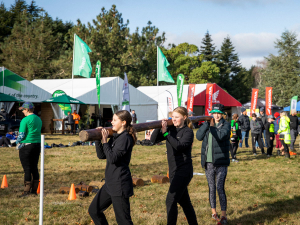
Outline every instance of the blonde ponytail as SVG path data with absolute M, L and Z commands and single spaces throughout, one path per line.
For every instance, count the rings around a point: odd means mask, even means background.
M 188 117 L 185 121 L 186 125 L 191 129 L 193 129 L 193 123 L 192 122 Z

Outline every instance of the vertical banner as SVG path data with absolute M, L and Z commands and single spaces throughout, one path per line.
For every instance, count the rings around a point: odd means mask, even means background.
M 98 59 L 96 66 L 96 85 L 97 91 L 98 105 L 100 111 L 100 85 L 101 69 L 101 63 Z
M 213 90 L 213 84 L 209 83 L 208 82 L 206 89 L 206 95 L 205 110 L 205 114 L 206 116 L 210 116 L 212 114 L 208 113 L 212 110 L 212 106 Z
M 167 116 L 166 118 L 170 117 L 168 115 L 170 111 L 171 113 L 174 109 L 173 101 L 173 97 L 171 93 L 170 92 L 166 90 L 167 104 Z
M 292 96 L 290 108 L 290 115 L 292 110 L 298 111 L 295 109 L 297 108 L 297 104 L 298 96 L 294 96 L 293 98 Z
M 125 72 L 124 79 L 123 87 L 122 91 L 123 95 L 122 102 L 122 110 L 128 110 L 126 111 L 130 112 L 130 103 L 129 86 L 128 81 L 126 73 Z
M 251 106 L 251 110 L 250 112 L 251 116 L 253 112 L 254 114 L 256 109 L 257 103 L 258 93 L 259 89 L 254 89 L 253 87 L 252 91 Z
M 181 105 L 182 96 L 183 90 L 184 80 L 184 76 L 183 74 L 179 74 L 177 77 L 177 93 L 178 107 L 182 106 Z
M 194 97 L 195 91 L 195 84 L 189 84 L 188 94 L 187 109 L 189 113 L 190 111 L 193 112 Z
M 266 87 L 265 99 L 266 115 L 272 115 L 272 87 Z

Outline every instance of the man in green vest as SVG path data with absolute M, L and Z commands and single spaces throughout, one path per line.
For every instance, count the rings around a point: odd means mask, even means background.
M 267 153 L 267 157 L 268 157 L 272 156 L 273 146 L 275 134 L 274 136 L 274 123 L 273 123 L 275 119 L 274 116 L 270 115 L 267 118 L 267 122 L 265 123 L 266 139 L 268 144 Z

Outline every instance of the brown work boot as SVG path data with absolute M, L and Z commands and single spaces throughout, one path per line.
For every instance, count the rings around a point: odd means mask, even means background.
M 33 180 L 31 189 L 30 193 L 34 195 L 37 195 L 37 191 L 39 184 L 39 180 Z
M 30 194 L 31 181 L 24 181 L 24 192 L 22 193 L 23 194 L 18 196 L 19 198 L 26 197 Z

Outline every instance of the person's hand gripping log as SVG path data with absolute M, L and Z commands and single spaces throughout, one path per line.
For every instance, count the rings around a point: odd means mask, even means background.
M 109 132 L 105 129 L 102 127 L 98 127 L 95 129 L 101 129 L 102 139 L 102 143 L 104 143 L 102 144 L 107 143 L 107 139 L 109 135 Z
M 162 126 L 161 130 L 163 134 L 166 132 L 167 132 L 167 123 L 168 119 L 163 119 L 162 122 Z

